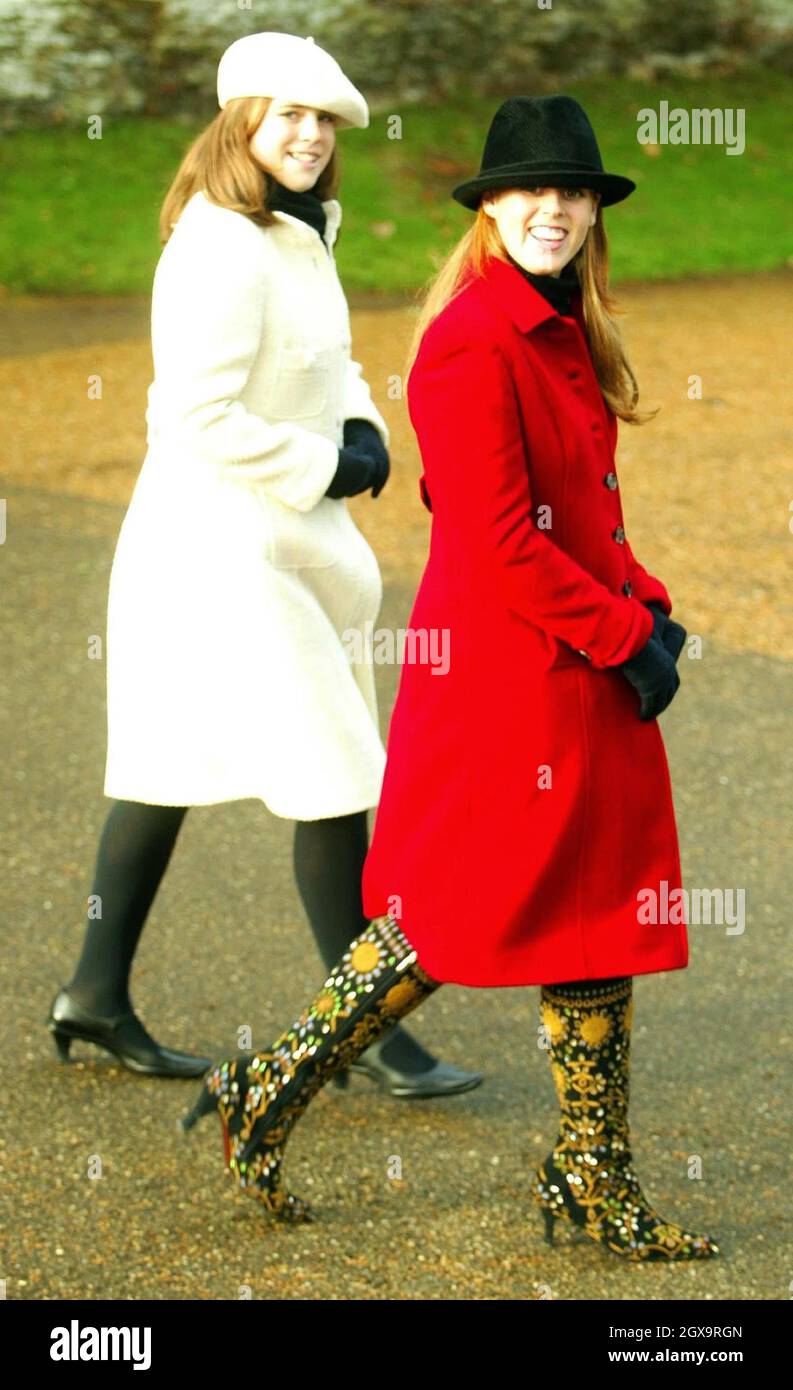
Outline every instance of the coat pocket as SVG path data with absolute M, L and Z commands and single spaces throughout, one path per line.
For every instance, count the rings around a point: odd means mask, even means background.
M 293 420 L 315 417 L 321 414 L 327 402 L 333 353 L 328 350 L 320 350 L 309 347 L 281 346 L 278 351 L 273 389 L 268 414 L 278 419 Z
M 546 673 L 570 669 L 581 669 L 590 665 L 585 657 L 571 647 L 567 643 L 548 632 L 538 624 L 533 623 L 522 611 L 508 605 L 511 622 L 517 625 L 520 634 L 521 654 L 532 662 L 537 671 Z
M 350 546 L 350 532 L 353 522 L 341 500 L 324 498 L 311 510 L 304 512 L 288 506 L 273 497 L 269 496 L 263 499 L 269 517 L 270 562 L 277 569 L 308 569 L 327 568 L 338 563 Z

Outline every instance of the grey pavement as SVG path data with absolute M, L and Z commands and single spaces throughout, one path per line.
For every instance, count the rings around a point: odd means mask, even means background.
M 2 1201 L 5 1236 L 0 1272 L 9 1299 L 379 1299 L 787 1300 L 791 1297 L 790 1228 L 791 997 L 789 872 L 791 863 L 790 759 L 793 682 L 789 663 L 710 648 L 707 661 L 687 663 L 682 691 L 663 721 L 678 811 L 686 886 L 745 888 L 746 931 L 731 936 L 723 925 L 690 925 L 691 959 L 687 970 L 643 977 L 635 985 L 631 1121 L 637 1172 L 662 1216 L 716 1234 L 724 1254 L 712 1263 L 635 1267 L 568 1229 L 550 1250 L 527 1185 L 556 1136 L 557 1111 L 547 1058 L 537 1044 L 537 989 L 441 989 L 408 1023 L 412 1031 L 446 1059 L 487 1073 L 480 1089 L 454 1099 L 407 1103 L 383 1096 L 363 1078 L 321 1093 L 294 1133 L 285 1164 L 291 1185 L 318 1209 L 316 1225 L 291 1229 L 275 1225 L 223 1175 L 220 1129 L 211 1116 L 184 1139 L 176 1127 L 198 1084 L 135 1077 L 89 1046 L 74 1046 L 75 1065 L 60 1064 L 43 1025 L 55 988 L 69 976 L 79 944 L 98 835 L 109 804 L 101 794 L 105 751 L 105 664 L 87 659 L 88 638 L 104 634 L 108 575 L 123 508 L 2 486 L 7 502 L 7 538 L 0 550 L 3 599 L 0 707 L 3 721 L 2 818 L 4 868 Z M 234 1051 L 238 1026 L 250 1023 L 259 1046 L 271 1041 L 314 995 L 323 975 L 291 875 L 292 823 L 275 818 L 256 800 L 190 810 L 143 939 L 132 982 L 136 1007 L 160 1041 L 224 1056 Z M 381 626 L 405 625 L 414 587 L 387 584 Z M 378 667 L 382 731 L 385 738 L 399 669 Z M 702 1159 L 702 1179 L 687 1176 L 692 1154 Z M 402 1182 L 388 1177 L 393 1155 L 401 1158 Z M 87 1176 L 99 1155 L 102 1178 Z

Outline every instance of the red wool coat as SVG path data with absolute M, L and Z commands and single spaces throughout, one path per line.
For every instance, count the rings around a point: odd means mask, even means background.
M 639 651 L 652 630 L 652 615 L 642 601 L 656 599 L 671 611 L 669 592 L 635 560 L 625 534 L 614 456 L 618 423 L 602 397 L 583 332 L 580 302 L 562 318 L 510 263 L 490 261 L 484 278 L 472 280 L 427 329 L 407 386 L 410 414 L 425 466 L 419 489 L 432 515 L 430 553 L 409 620 L 407 644 L 387 742 L 387 762 L 362 882 L 364 913 L 371 918 L 391 912 L 412 944 L 423 967 L 440 982 L 491 987 L 607 977 L 685 968 L 689 956 L 685 921 L 663 910 L 664 893 L 681 887 L 678 843 L 666 754 L 658 722 L 641 723 L 638 695 L 615 665 Z M 654 890 L 661 905 L 660 919 L 646 924 L 641 890 Z M 419 634 L 436 630 L 422 661 Z

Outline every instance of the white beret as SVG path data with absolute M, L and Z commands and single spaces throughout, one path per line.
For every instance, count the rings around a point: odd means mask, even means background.
M 261 32 L 239 38 L 227 48 L 220 59 L 217 76 L 218 102 L 221 109 L 233 98 L 256 96 L 283 97 L 292 102 L 332 113 L 338 117 L 340 125 L 367 128 L 369 121 L 368 107 L 364 98 L 344 74 L 337 61 L 310 38 L 304 38 L 279 32 Z

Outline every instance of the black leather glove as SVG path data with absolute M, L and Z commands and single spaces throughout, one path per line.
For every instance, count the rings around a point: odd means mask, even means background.
M 642 649 L 633 657 L 622 663 L 618 667 L 640 695 L 640 705 L 639 718 L 644 722 L 654 719 L 669 705 L 680 685 L 680 680 L 673 656 L 653 634 Z
M 387 481 L 390 471 L 390 464 L 387 450 L 376 427 L 367 420 L 355 418 L 346 421 L 344 425 L 343 438 L 343 446 L 369 455 L 375 465 L 375 475 L 372 496 L 377 497 Z
M 654 626 L 653 635 L 670 652 L 676 663 L 685 643 L 687 635 L 686 629 L 669 617 L 661 605 L 655 601 L 651 601 L 644 604 L 653 615 Z

